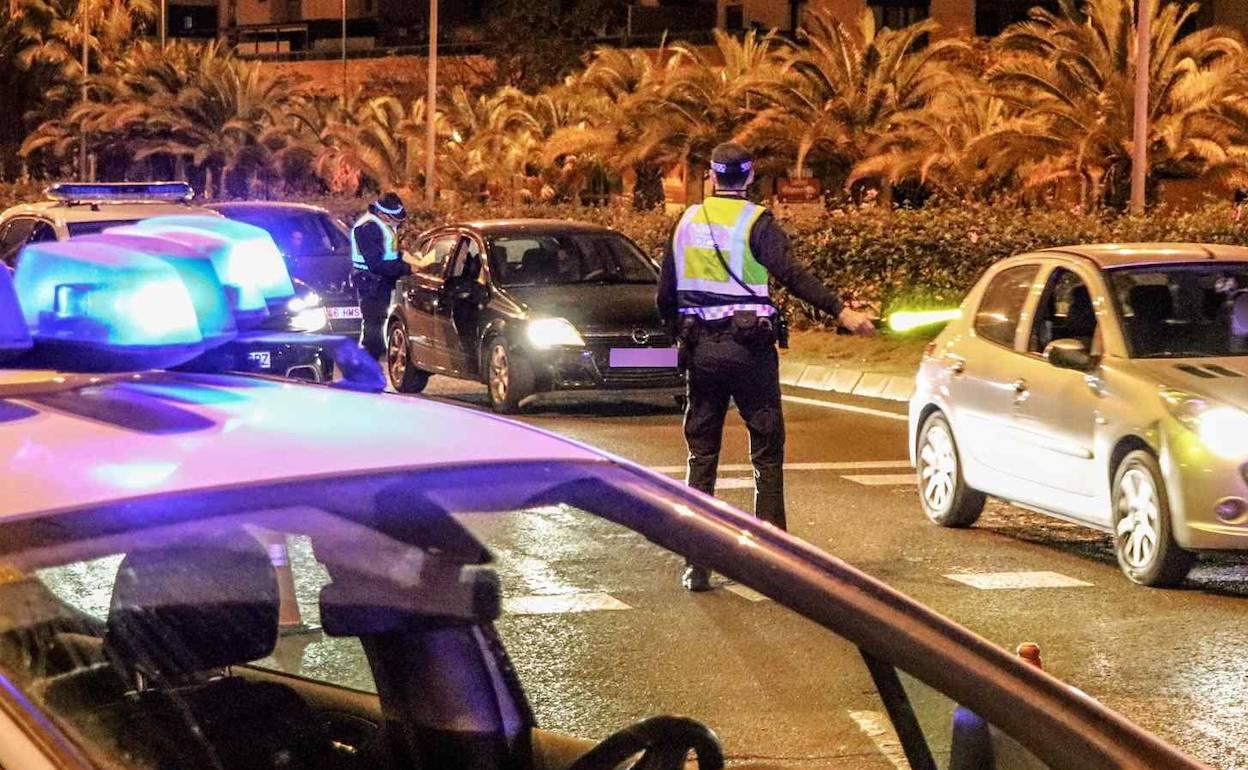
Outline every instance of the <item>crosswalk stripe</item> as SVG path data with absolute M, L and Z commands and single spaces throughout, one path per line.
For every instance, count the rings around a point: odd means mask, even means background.
M 1093 584 L 1051 571 L 1024 571 L 1018 572 L 973 573 L 954 573 L 943 575 L 949 579 L 982 590 L 1091 587 Z
M 746 586 L 734 583 L 731 583 L 724 586 L 726 590 L 751 602 L 756 602 L 769 601 L 768 597 Z
M 801 462 L 785 463 L 784 467 L 785 471 L 854 471 L 877 470 L 896 470 L 907 469 L 911 467 L 908 461 L 843 461 L 841 462 Z M 650 469 L 665 475 L 682 474 L 686 472 L 686 465 L 670 465 L 668 466 L 655 466 Z M 723 464 L 719 465 L 719 471 L 727 473 L 752 471 L 752 465 L 743 463 L 741 464 Z
M 717 480 L 716 485 L 716 490 L 747 489 L 754 489 L 754 480 L 751 478 L 722 478 Z
M 849 716 L 896 770 L 911 770 L 911 766 L 905 755 L 901 742 L 887 717 L 883 713 L 872 711 L 850 711 Z
M 505 613 L 516 615 L 535 615 L 568 614 L 601 611 L 611 611 L 632 610 L 631 606 L 605 593 L 581 593 L 523 596 L 504 599 L 503 608 Z
M 911 473 L 906 474 L 853 475 L 842 476 L 843 479 L 865 486 L 915 486 L 915 475 Z
M 908 416 L 904 414 L 848 404 L 839 403 L 783 394 L 782 400 L 794 403 L 879 417 L 903 422 L 908 421 Z

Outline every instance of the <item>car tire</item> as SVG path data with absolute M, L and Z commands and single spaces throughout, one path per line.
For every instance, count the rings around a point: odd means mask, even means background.
M 525 398 L 532 394 L 534 387 L 534 378 L 531 364 L 522 356 L 512 351 L 505 341 L 497 337 L 488 343 L 485 362 L 486 382 L 489 393 L 491 407 L 496 413 L 509 414 L 519 411 Z
M 934 412 L 924 422 L 921 428 L 917 445 L 916 466 L 920 500 L 925 514 L 932 522 L 944 527 L 963 528 L 973 525 L 979 518 L 985 505 L 986 495 L 967 486 L 963 476 L 958 449 L 950 425 L 942 413 Z
M 418 393 L 424 390 L 428 383 L 430 374 L 414 366 L 411 361 L 406 330 L 404 324 L 396 321 L 390 325 L 387 335 L 387 361 L 386 372 L 391 385 L 395 391 L 402 393 Z
M 1121 570 L 1133 583 L 1151 587 L 1166 587 L 1181 584 L 1196 560 L 1195 554 L 1181 548 L 1173 538 L 1172 521 L 1164 480 L 1157 460 L 1151 452 L 1136 449 L 1125 457 L 1115 473 L 1112 494 L 1114 538 L 1114 548 Z

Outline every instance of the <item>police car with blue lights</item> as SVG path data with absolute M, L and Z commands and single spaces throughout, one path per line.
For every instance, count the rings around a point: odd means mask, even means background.
M 183 255 L 217 253 L 217 259 L 233 259 L 237 270 L 272 268 L 272 255 L 277 247 L 262 229 L 234 225 L 209 208 L 192 205 L 193 189 L 185 183 L 57 183 L 48 188 L 46 201 L 15 206 L 0 214 L 0 257 L 12 271 L 27 248 L 78 238 L 102 236 L 105 241 L 96 241 L 103 249 L 137 247 L 136 237 L 154 237 L 177 242 L 164 244 L 165 252 Z M 331 377 L 333 368 L 325 352 L 292 337 L 272 345 L 257 343 L 235 364 L 238 368 L 319 381 Z M 322 296 L 310 286 L 287 276 L 291 289 L 283 304 L 275 301 L 264 308 L 251 308 L 253 326 L 273 331 L 316 332 L 327 330 L 330 322 Z M 258 262 L 250 267 L 247 256 L 256 255 Z
M 640 755 L 634 767 L 680 770 L 692 753 L 702 769 L 775 766 L 757 759 L 801 747 L 823 767 L 884 767 L 870 736 L 853 727 L 854 715 L 875 714 L 913 767 L 1044 768 L 1185 770 L 1203 767 L 1080 692 L 812 546 L 655 472 L 531 427 L 438 401 L 382 393 L 383 373 L 355 344 L 337 337 L 338 383 L 312 384 L 222 371 L 262 304 L 289 296 L 278 270 L 239 268 L 230 251 L 181 252 L 140 229 L 112 239 L 74 239 L 29 247 L 12 278 L 0 270 L 0 630 L 0 766 L 12 768 L 401 768 L 610 770 Z M 736 603 L 725 592 L 691 595 L 671 587 L 686 553 L 773 602 Z M 809 731 L 760 731 L 777 708 L 781 719 L 816 717 Z M 741 646 L 741 623 L 785 642 Z M 679 638 L 727 653 L 680 658 Z M 756 676 L 779 656 L 803 675 Z

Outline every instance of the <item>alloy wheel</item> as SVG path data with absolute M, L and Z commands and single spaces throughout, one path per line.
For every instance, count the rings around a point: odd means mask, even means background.
M 920 450 L 920 481 L 924 498 L 931 510 L 940 513 L 947 511 L 952 502 L 957 478 L 957 460 L 953 442 L 948 430 L 942 425 L 934 425 L 926 432 L 924 442 Z
M 494 402 L 500 404 L 506 402 L 509 391 L 510 366 L 506 350 L 502 345 L 495 345 L 491 352 L 489 364 L 489 384 L 491 396 Z
M 1160 508 L 1158 492 L 1150 475 L 1141 468 L 1132 468 L 1124 473 L 1119 482 L 1119 519 L 1116 530 L 1122 544 L 1120 549 L 1123 558 L 1130 567 L 1137 569 L 1146 568 L 1153 560 L 1158 548 L 1160 526 L 1159 522 Z
M 403 383 L 407 368 L 406 336 L 401 326 L 395 325 L 390 332 L 387 353 L 388 366 L 391 383 L 396 389 Z

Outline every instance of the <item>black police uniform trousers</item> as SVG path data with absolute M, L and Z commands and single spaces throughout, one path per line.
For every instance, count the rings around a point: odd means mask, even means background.
M 755 485 L 754 514 L 781 529 L 786 529 L 783 477 L 785 430 L 782 412 L 777 348 L 769 336 L 752 342 L 739 341 L 728 324 L 696 323 L 686 352 L 687 400 L 684 423 L 684 430 L 689 452 L 687 482 L 689 486 L 713 496 L 715 490 L 724 423 L 730 401 L 735 403 L 748 429 Z
M 392 281 L 358 269 L 353 277 L 362 316 L 361 331 L 359 343 L 374 359 L 381 359 L 386 355 L 387 343 L 385 332 L 385 325 L 390 304 L 393 287 Z

